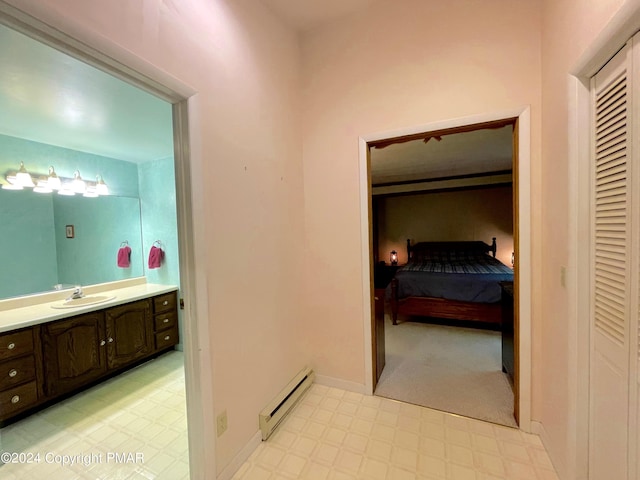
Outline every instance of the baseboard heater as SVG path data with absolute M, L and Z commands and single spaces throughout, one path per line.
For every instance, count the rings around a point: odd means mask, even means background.
M 309 368 L 305 368 L 296 375 L 291 381 L 263 410 L 259 415 L 259 424 L 263 441 L 267 439 L 299 400 L 306 390 L 312 385 L 314 377 L 314 372 Z

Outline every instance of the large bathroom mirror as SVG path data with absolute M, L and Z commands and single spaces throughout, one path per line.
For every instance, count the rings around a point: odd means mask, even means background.
M 0 248 L 3 258 L 0 264 L 0 299 L 37 293 L 78 284 L 83 286 L 143 276 L 154 283 L 179 284 L 174 176 L 172 108 L 170 104 L 101 71 L 0 24 L 0 187 L 0 224 Z M 87 182 L 104 181 L 109 191 L 93 199 L 82 195 L 64 196 L 55 191 L 41 193 L 38 188 L 10 189 L 13 174 L 21 168 L 21 163 L 37 185 L 38 179 L 47 177 L 52 169 L 60 179 L 72 179 L 77 175 Z M 166 268 L 149 271 L 146 267 L 146 256 L 156 240 L 165 248 Z M 118 250 L 125 245 L 132 249 L 129 266 L 118 265 Z
M 89 285 L 142 276 L 144 272 L 142 257 L 142 238 L 139 198 L 107 196 L 90 198 L 35 194 L 30 191 L 14 191 L 0 190 L 0 223 L 2 230 L 0 237 L 0 251 L 5 252 L 5 268 L 0 269 L 0 297 L 5 298 L 30 294 L 77 285 Z M 130 262 L 118 264 L 117 253 L 125 245 L 131 249 Z

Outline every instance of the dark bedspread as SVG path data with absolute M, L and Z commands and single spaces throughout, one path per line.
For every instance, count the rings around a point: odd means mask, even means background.
M 398 281 L 398 298 L 402 299 L 410 296 L 427 297 L 435 297 L 461 301 L 484 303 L 492 303 L 500 301 L 501 295 L 500 281 L 513 281 L 513 271 L 498 260 L 489 255 L 476 253 L 451 251 L 444 252 L 433 252 L 421 258 L 420 262 L 412 262 L 401 268 L 395 273 Z M 386 295 L 390 296 L 390 285 Z

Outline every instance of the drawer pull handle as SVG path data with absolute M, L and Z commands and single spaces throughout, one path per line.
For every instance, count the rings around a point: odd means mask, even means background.
M 113 343 L 114 341 L 115 340 L 111 337 L 108 338 L 108 343 Z
M 11 369 L 8 374 L 9 377 L 11 378 L 16 377 L 18 372 L 17 371 L 16 369 Z
M 16 395 L 11 398 L 11 403 L 13 404 L 17 404 L 20 400 L 20 396 L 18 395 Z
M 11 342 L 13 343 L 9 343 L 7 348 L 10 350 L 16 349 L 14 348 L 16 347 L 15 343 Z
M 103 339 L 100 343 L 100 346 L 104 346 L 106 345 L 106 341 L 104 340 Z
M 164 320 L 163 318 L 163 323 L 169 323 L 169 318 L 165 318 Z
M 163 303 L 163 306 L 167 306 L 169 303 L 168 299 L 167 301 L 166 299 Z
M 170 335 L 166 335 L 164 338 L 165 341 L 171 340 L 169 339 L 171 338 Z

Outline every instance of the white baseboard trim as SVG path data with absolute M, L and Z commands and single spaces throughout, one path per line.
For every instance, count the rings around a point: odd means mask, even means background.
M 326 386 L 336 388 L 356 393 L 367 395 L 370 393 L 367 390 L 366 385 L 348 381 L 332 377 L 320 375 L 316 374 L 315 379 L 315 383 Z
M 250 440 L 232 460 L 217 477 L 218 480 L 230 480 L 256 449 L 262 443 L 262 436 L 260 431 L 257 431 L 253 437 Z
M 531 420 L 531 427 L 532 433 L 538 435 L 541 441 L 556 472 L 558 478 L 565 478 L 562 476 L 562 472 L 565 472 L 565 465 L 556 458 L 553 453 L 549 448 L 549 442 L 548 435 L 544 427 L 544 424 L 538 421 Z
M 217 477 L 217 480 L 230 480 L 256 449 L 262 442 L 261 432 L 257 431 L 253 437 L 249 441 L 224 469 Z M 365 385 L 321 375 L 315 375 L 315 383 L 329 387 L 337 388 L 356 393 L 367 395 L 366 389 Z
M 544 432 L 544 428 L 541 422 L 532 420 L 530 423 L 531 429 L 531 433 L 535 434 L 541 437 L 542 438 Z

